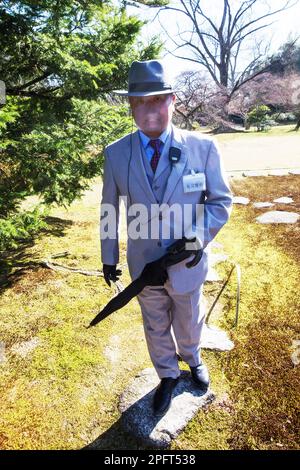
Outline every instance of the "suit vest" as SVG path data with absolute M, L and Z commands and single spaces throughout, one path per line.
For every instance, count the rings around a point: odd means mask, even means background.
M 159 160 L 157 168 L 154 175 L 143 145 L 140 142 L 143 163 L 145 170 L 150 186 L 158 204 L 161 204 L 166 187 L 168 179 L 170 175 L 171 171 L 171 164 L 169 160 L 169 154 L 170 144 L 172 136 L 172 132 L 170 132 L 163 147 L 163 150 Z

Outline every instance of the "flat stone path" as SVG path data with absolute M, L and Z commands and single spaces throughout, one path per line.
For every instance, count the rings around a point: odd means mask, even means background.
M 201 343 L 201 348 L 205 349 L 209 349 L 219 351 L 231 351 L 234 347 L 234 343 L 230 339 L 227 332 L 216 327 L 204 324 L 202 331 L 200 345 Z
M 262 224 L 283 224 L 281 223 L 288 224 L 293 224 L 297 222 L 300 218 L 300 215 L 296 213 L 292 212 L 280 211 L 269 211 L 256 218 L 257 222 L 261 223 Z
M 121 420 L 124 430 L 147 445 L 159 448 L 166 448 L 171 444 L 172 440 L 176 438 L 198 411 L 212 402 L 215 398 L 214 393 L 210 390 L 204 394 L 192 381 L 189 371 L 182 371 L 182 374 L 173 392 L 173 397 L 170 408 L 163 417 L 158 418 L 153 415 L 152 406 L 152 402 L 154 393 L 159 381 L 158 377 L 154 369 L 147 368 L 140 373 L 123 393 L 120 399 L 119 405 L 119 409 L 122 414 Z

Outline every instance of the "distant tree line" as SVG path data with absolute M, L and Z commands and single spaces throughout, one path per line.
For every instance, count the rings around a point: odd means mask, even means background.
M 177 124 L 190 129 L 197 125 L 207 125 L 218 131 L 232 130 L 233 122 L 248 129 L 250 125 L 257 125 L 257 130 L 263 130 L 276 123 L 295 123 L 295 131 L 299 130 L 300 126 L 300 47 L 296 41 L 290 41 L 283 45 L 278 53 L 270 57 L 256 68 L 255 73 L 262 69 L 264 71 L 246 82 L 233 93 L 228 93 L 228 89 L 214 84 L 204 72 L 186 72 L 179 77 L 176 86 L 178 90 L 177 111 Z
M 187 72 L 179 76 L 177 83 L 178 94 L 177 111 L 177 124 L 189 128 L 198 123 L 211 126 L 218 132 L 231 131 L 230 119 L 234 119 L 247 127 L 250 123 L 256 122 L 259 130 L 263 121 L 271 123 L 268 114 L 277 113 L 279 118 L 286 114 L 287 119 L 293 117 L 297 122 L 296 130 L 299 128 L 299 86 L 299 47 L 291 39 L 276 56 L 269 57 L 270 45 L 266 33 L 275 20 L 284 19 L 283 15 L 286 10 L 295 11 L 294 7 L 299 4 L 299 0 L 278 0 L 274 3 L 263 0 L 219 0 L 213 3 L 206 0 L 172 0 L 168 1 L 130 0 L 123 3 L 154 10 L 166 37 L 170 53 L 190 64 L 195 64 L 195 68 L 201 66 L 202 72 Z M 169 18 L 173 18 L 171 30 Z

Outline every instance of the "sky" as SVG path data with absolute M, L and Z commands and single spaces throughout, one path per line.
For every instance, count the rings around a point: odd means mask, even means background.
M 171 50 L 175 47 L 171 40 L 165 34 L 160 23 L 162 23 L 171 37 L 176 37 L 178 30 L 187 29 L 188 24 L 184 18 L 184 16 L 172 11 L 163 12 L 159 14 L 160 21 L 156 18 L 158 9 L 129 7 L 128 12 L 148 21 L 147 25 L 143 27 L 142 35 L 145 40 L 155 35 L 159 35 L 165 42 L 166 49 Z M 290 34 L 294 37 L 300 36 L 299 20 L 300 16 L 300 0 L 297 5 L 290 9 L 280 13 L 273 17 L 265 19 L 269 22 L 274 22 L 274 24 L 267 28 L 262 30 L 260 37 L 272 42 L 270 52 L 273 53 L 287 40 Z M 172 81 L 181 71 L 200 69 L 192 62 L 176 58 L 167 52 L 163 52 L 164 61 L 170 73 Z M 219 19 L 223 6 L 223 0 L 202 0 L 205 12 L 208 16 L 215 15 Z M 284 3 L 284 0 L 270 0 L 267 4 L 271 5 L 272 9 L 276 9 Z M 267 10 L 263 5 L 265 0 L 260 0 L 257 4 L 257 13 Z M 230 0 L 231 5 L 234 10 L 235 5 L 240 5 L 241 0 Z M 178 5 L 178 0 L 172 0 L 171 5 Z

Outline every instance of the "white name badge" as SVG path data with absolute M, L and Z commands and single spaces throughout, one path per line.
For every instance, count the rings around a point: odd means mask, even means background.
M 203 173 L 195 173 L 192 169 L 191 174 L 183 176 L 183 183 L 184 193 L 192 192 L 197 191 L 204 191 L 206 188 L 206 183 L 205 174 Z

